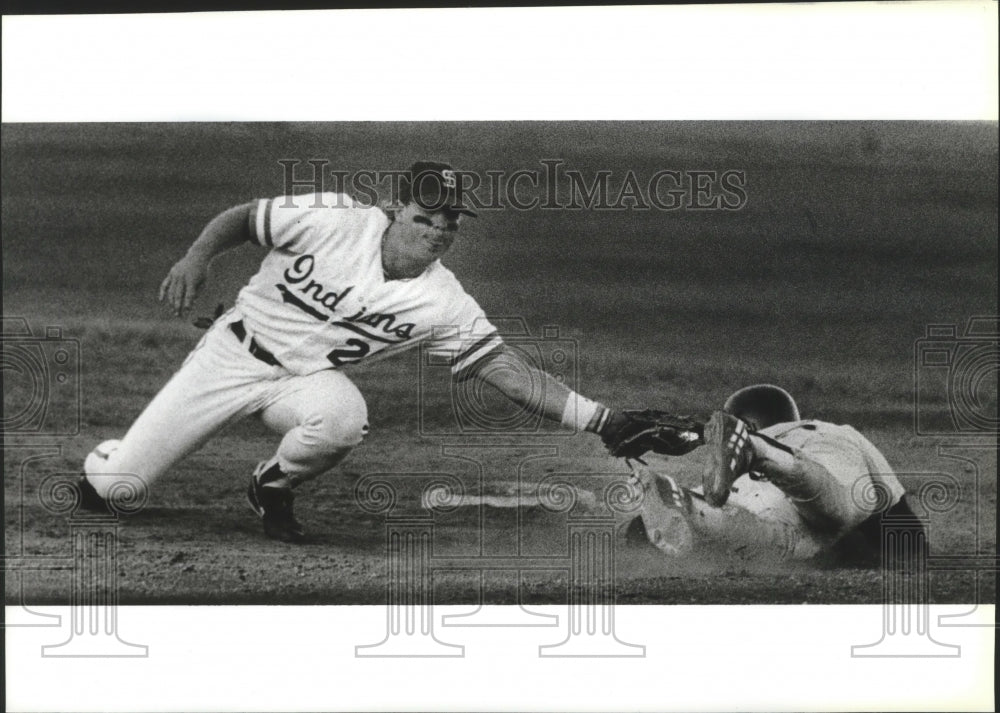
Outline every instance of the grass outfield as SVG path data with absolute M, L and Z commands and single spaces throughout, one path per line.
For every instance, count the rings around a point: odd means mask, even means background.
M 996 455 L 975 450 L 972 465 L 938 453 L 943 440 L 914 433 L 914 353 L 928 326 L 997 312 L 997 136 L 995 124 L 725 123 L 571 123 L 471 124 L 3 125 L 3 316 L 26 318 L 36 332 L 53 325 L 81 346 L 79 434 L 46 438 L 8 435 L 4 457 L 6 546 L 8 556 L 68 554 L 68 524 L 38 505 L 36 485 L 48 473 L 75 471 L 95 442 L 121 435 L 202 334 L 189 323 L 174 319 L 155 299 L 159 282 L 209 218 L 229 205 L 282 192 L 281 158 L 320 158 L 343 170 L 402 168 L 418 157 L 440 157 L 476 171 L 540 168 L 539 159 L 559 157 L 572 169 L 650 176 L 658 170 L 746 170 L 748 203 L 742 211 L 487 210 L 466 225 L 445 261 L 491 316 L 521 317 L 536 335 L 552 324 L 575 352 L 575 387 L 615 406 L 653 406 L 704 414 L 744 383 L 773 380 L 792 391 L 805 415 L 854 424 L 882 449 L 911 489 L 919 488 L 921 472 L 948 472 L 962 487 L 956 508 L 931 517 L 933 554 L 995 552 Z M 440 435 L 450 416 L 447 388 L 430 378 L 421 392 L 418 351 L 350 371 L 368 401 L 373 435 L 339 469 L 302 488 L 297 513 L 315 535 L 315 543 L 294 549 L 264 539 L 243 498 L 243 484 L 254 463 L 272 451 L 277 439 L 252 420 L 229 429 L 156 483 L 148 507 L 120 528 L 119 583 L 122 602 L 348 603 L 381 602 L 385 591 L 384 522 L 356 507 L 352 492 L 357 479 L 380 472 L 450 472 L 471 478 L 468 464 L 442 455 L 442 444 L 483 442 Z M 878 572 L 771 566 L 715 554 L 684 563 L 668 562 L 641 548 L 621 548 L 617 576 L 620 602 L 879 602 Z M 475 517 L 459 512 L 441 520 L 436 545 L 466 555 L 465 547 L 553 554 L 563 547 L 564 517 L 537 511 L 523 511 L 518 541 L 513 511 L 488 511 L 482 540 Z M 478 453 L 495 481 L 515 478 L 519 458 L 550 444 L 559 452 L 531 467 L 578 473 L 625 472 L 624 465 L 606 457 L 596 439 L 544 434 L 493 439 L 512 448 Z M 198 314 L 231 300 L 263 253 L 247 246 L 217 260 Z M 995 600 L 993 579 L 962 573 L 934 573 L 932 593 L 937 601 Z M 29 601 L 64 602 L 69 597 L 67 571 L 39 571 L 8 578 L 8 600 L 23 586 Z M 531 601 L 564 601 L 565 577 L 535 572 L 522 585 Z M 441 601 L 477 601 L 478 581 L 452 573 L 437 581 Z M 46 424 L 74 430 L 75 395 L 54 403 Z M 687 484 L 695 483 L 701 455 L 659 463 Z M 5 413 L 25 399 L 26 384 L 5 372 Z M 489 587 L 494 601 L 513 601 L 517 587 L 501 579 Z M 929 395 L 925 407 L 944 414 L 948 403 L 943 388 Z M 51 444 L 60 452 L 19 466 Z M 400 505 L 416 510 L 416 491 Z

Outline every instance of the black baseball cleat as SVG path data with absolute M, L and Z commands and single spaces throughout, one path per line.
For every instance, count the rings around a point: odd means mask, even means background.
M 270 538 L 290 543 L 300 543 L 306 540 L 304 529 L 294 516 L 293 511 L 294 494 L 290 488 L 267 487 L 260 483 L 260 465 L 250 479 L 247 495 L 251 507 L 262 520 L 265 535 Z
M 742 475 L 751 471 L 754 455 L 753 448 L 746 423 L 738 418 L 721 411 L 715 411 L 704 428 L 704 436 L 709 455 L 704 467 L 702 481 L 705 500 L 714 507 L 721 507 L 728 499 L 731 485 Z
M 78 492 L 80 493 L 80 507 L 85 510 L 97 513 L 109 514 L 112 512 L 106 500 L 101 497 L 85 475 L 81 475 L 77 483 Z

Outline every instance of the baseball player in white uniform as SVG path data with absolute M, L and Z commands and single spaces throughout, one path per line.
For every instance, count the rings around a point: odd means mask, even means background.
M 885 458 L 871 442 L 851 426 L 801 418 L 793 397 L 780 387 L 762 384 L 744 388 L 731 395 L 721 411 L 714 412 L 704 430 L 705 446 L 708 450 L 701 487 L 690 490 L 680 487 L 673 478 L 634 465 L 635 478 L 644 487 L 641 522 L 632 523 L 632 533 L 643 530 L 652 543 L 673 556 L 689 551 L 699 540 L 772 558 L 803 560 L 821 556 L 837 562 L 872 563 L 880 554 L 880 520 L 882 514 L 915 517 L 904 498 L 904 489 Z
M 575 393 L 551 377 L 520 362 L 513 368 L 481 369 L 485 363 L 517 359 L 451 271 L 439 262 L 456 237 L 462 215 L 476 215 L 462 204 L 454 171 L 446 163 L 416 162 L 400 186 L 400 197 L 392 209 L 355 205 L 347 195 L 328 193 L 278 197 L 233 207 L 214 218 L 162 283 L 160 294 L 180 316 L 189 310 L 206 278 L 209 263 L 217 254 L 250 240 L 270 249 L 256 274 L 240 292 L 234 308 L 219 317 L 178 370 L 120 440 L 101 443 L 87 458 L 81 485 L 86 506 L 100 508 L 123 480 L 137 476 L 146 487 L 228 424 L 254 414 L 282 437 L 274 455 L 257 465 L 248 485 L 248 498 L 269 537 L 296 543 L 306 536 L 293 513 L 293 488 L 335 466 L 364 439 L 369 427 L 365 398 L 339 367 L 411 349 L 424 340 L 433 340 L 432 350 L 451 359 L 453 379 L 482 378 L 520 406 L 575 429 L 608 434 L 617 422 L 612 411 Z

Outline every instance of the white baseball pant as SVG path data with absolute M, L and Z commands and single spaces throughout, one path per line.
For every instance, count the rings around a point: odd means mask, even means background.
M 116 481 L 138 476 L 147 488 L 176 463 L 202 446 L 225 426 L 256 413 L 269 428 L 284 435 L 274 457 L 293 486 L 331 469 L 362 441 L 368 430 L 366 402 L 357 388 L 344 373 L 332 369 L 299 376 L 260 360 L 248 351 L 249 334 L 241 342 L 229 326 L 240 316 L 232 312 L 215 323 L 179 369 L 144 410 L 106 461 L 101 462 L 99 472 L 87 472 L 88 479 L 103 498 Z

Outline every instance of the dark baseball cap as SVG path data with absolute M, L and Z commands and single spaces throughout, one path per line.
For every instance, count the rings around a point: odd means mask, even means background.
M 418 161 L 413 164 L 400 183 L 400 198 L 403 203 L 413 200 L 423 209 L 432 211 L 445 210 L 476 217 L 477 213 L 463 204 L 458 176 L 455 170 L 447 163 L 424 161 Z

